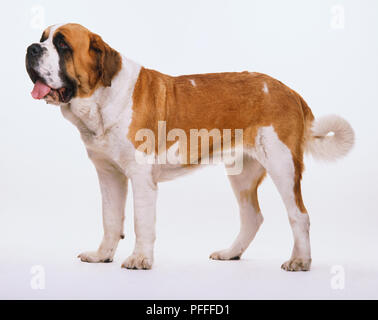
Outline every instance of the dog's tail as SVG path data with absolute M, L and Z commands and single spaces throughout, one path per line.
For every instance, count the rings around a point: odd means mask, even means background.
M 309 131 L 307 138 L 305 151 L 311 154 L 316 159 L 330 161 L 336 160 L 347 155 L 352 148 L 355 140 L 354 132 L 350 124 L 344 119 L 336 115 L 328 115 L 312 121 L 312 126 Z
M 315 120 L 310 108 L 301 96 L 299 96 L 301 102 L 305 123 L 305 129 L 306 133 L 305 138 L 305 146 L 304 151 L 312 155 L 317 160 L 333 161 L 345 156 L 350 152 L 354 144 L 355 138 L 354 132 L 350 124 L 344 119 L 336 115 L 330 115 L 324 116 Z

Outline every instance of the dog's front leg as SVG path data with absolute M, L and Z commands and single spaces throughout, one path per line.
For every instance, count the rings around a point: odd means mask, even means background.
M 103 239 L 97 251 L 80 253 L 79 258 L 85 262 L 112 262 L 119 240 L 124 237 L 123 232 L 124 215 L 125 207 L 125 202 L 127 194 L 128 178 L 110 164 L 92 159 L 96 167 L 99 180 L 102 197 L 103 223 L 104 233 Z
M 136 241 L 134 250 L 131 256 L 126 259 L 122 266 L 129 269 L 149 269 L 152 267 L 153 259 L 153 253 L 155 238 L 156 203 L 157 193 L 157 186 L 153 181 L 151 175 L 145 174 L 147 175 L 139 175 L 135 177 L 131 177 L 134 199 L 134 226 L 136 237 Z

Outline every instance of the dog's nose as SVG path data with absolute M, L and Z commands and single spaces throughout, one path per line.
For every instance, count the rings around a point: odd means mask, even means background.
M 28 47 L 27 52 L 28 56 L 35 58 L 36 57 L 40 56 L 42 52 L 42 47 L 38 44 L 33 44 Z

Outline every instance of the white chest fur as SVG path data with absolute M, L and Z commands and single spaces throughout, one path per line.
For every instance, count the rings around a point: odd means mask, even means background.
M 128 161 L 134 160 L 134 152 L 133 145 L 126 139 L 132 114 L 132 95 L 141 67 L 137 64 L 123 57 L 122 62 L 122 68 L 113 80 L 111 87 L 101 88 L 97 89 L 91 97 L 87 98 L 75 98 L 67 105 L 61 106 L 61 110 L 64 117 L 74 124 L 80 132 L 81 136 L 90 156 L 106 158 L 114 162 L 119 166 L 124 169 Z

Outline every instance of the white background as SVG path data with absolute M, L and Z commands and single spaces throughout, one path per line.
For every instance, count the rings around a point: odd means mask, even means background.
M 309 298 L 341 299 L 350 298 L 378 298 L 378 193 L 377 177 L 378 149 L 377 121 L 378 111 L 378 2 L 373 0 L 351 1 L 293 1 L 173 1 L 28 1 L 3 2 L 0 17 L 1 47 L 0 71 L 0 298 L 85 298 L 150 299 L 212 298 L 216 299 Z M 284 206 L 270 179 L 266 179 L 259 191 L 265 222 L 241 261 L 220 262 L 207 259 L 211 252 L 226 247 L 232 242 L 238 231 L 238 211 L 236 202 L 222 167 L 207 168 L 188 177 L 160 185 L 158 207 L 157 237 L 154 268 L 150 271 L 130 271 L 119 268 L 122 262 L 131 252 L 134 244 L 131 193 L 128 198 L 126 214 L 126 239 L 121 242 L 113 264 L 82 264 L 76 257 L 79 252 L 96 249 L 102 237 L 101 202 L 96 174 L 75 128 L 62 117 L 58 108 L 31 100 L 30 93 L 33 86 L 24 68 L 24 58 L 27 45 L 39 41 L 41 34 L 34 10 L 35 5 L 44 9 L 44 25 L 66 22 L 77 22 L 100 34 L 111 46 L 145 66 L 173 75 L 225 71 L 256 71 L 266 73 L 279 79 L 301 94 L 309 104 L 315 116 L 336 113 L 350 121 L 356 132 L 356 146 L 348 157 L 334 164 L 317 163 L 307 158 L 303 184 L 304 201 L 310 214 L 313 261 L 312 271 L 305 273 L 290 273 L 280 270 L 280 264 L 289 258 L 292 245 L 292 236 Z M 32 278 L 31 269 L 35 265 L 44 266 L 46 281 L 44 290 L 32 290 L 30 283 Z M 333 290 L 331 268 L 340 265 L 345 271 L 345 289 Z M 340 29 L 335 11 L 335 5 L 342 5 L 345 11 L 344 28 Z

